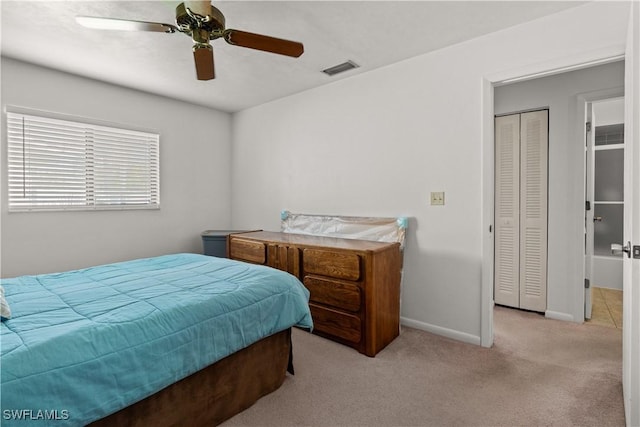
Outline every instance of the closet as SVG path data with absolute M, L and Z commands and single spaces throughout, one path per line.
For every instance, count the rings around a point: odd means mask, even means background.
M 548 143 L 548 109 L 495 117 L 495 259 L 494 300 L 497 304 L 540 312 L 546 311 L 547 275 L 547 245 Z

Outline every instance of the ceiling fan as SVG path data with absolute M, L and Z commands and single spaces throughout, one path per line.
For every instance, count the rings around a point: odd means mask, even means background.
M 215 39 L 222 38 L 229 44 L 298 58 L 305 51 L 302 43 L 272 37 L 238 30 L 225 28 L 225 16 L 208 1 L 187 1 L 178 5 L 176 9 L 176 25 L 153 22 L 94 17 L 84 16 L 77 16 L 76 21 L 85 27 L 100 29 L 159 32 L 170 33 L 180 32 L 189 35 L 194 42 L 193 49 L 197 80 L 210 80 L 215 78 L 213 51 L 210 41 Z

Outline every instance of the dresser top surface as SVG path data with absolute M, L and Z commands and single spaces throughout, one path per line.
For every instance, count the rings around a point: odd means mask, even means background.
M 399 246 L 399 243 L 392 243 L 363 240 L 341 238 L 326 236 L 319 236 L 267 231 L 257 231 L 253 232 L 234 234 L 233 236 L 237 238 L 245 238 L 263 241 L 265 242 L 284 243 L 295 245 L 303 245 L 353 250 L 357 250 L 376 251 L 389 248 L 391 246 Z

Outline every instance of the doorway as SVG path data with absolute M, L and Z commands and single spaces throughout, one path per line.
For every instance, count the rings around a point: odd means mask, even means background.
M 623 357 L 622 382 L 624 395 L 626 422 L 630 425 L 640 425 L 640 362 L 640 342 L 637 338 L 640 325 L 640 292 L 638 288 L 640 273 L 640 262 L 632 257 L 640 244 L 640 207 L 637 199 L 640 187 L 640 133 L 640 8 L 636 2 L 631 2 L 630 18 L 624 52 L 622 57 L 617 49 L 606 49 L 590 61 L 583 58 L 573 58 L 561 63 L 574 69 L 608 61 L 613 61 L 621 57 L 625 59 L 624 76 L 624 88 L 603 90 L 604 94 L 600 99 L 625 96 L 625 132 L 627 148 L 625 152 L 625 170 L 624 241 L 623 272 L 624 302 Z M 493 210 L 493 154 L 494 132 L 492 122 L 495 114 L 494 105 L 494 91 L 508 81 L 532 79 L 542 74 L 551 75 L 558 69 L 542 64 L 528 66 L 521 70 L 486 75 L 483 81 L 482 107 L 483 111 L 482 153 L 483 175 L 483 252 L 481 322 L 481 344 L 485 347 L 493 346 L 493 250 L 494 242 L 492 230 Z M 580 283 L 576 279 L 584 275 L 584 221 L 579 218 L 579 242 L 577 249 L 580 262 L 572 262 L 570 275 L 564 275 L 573 282 L 572 286 L 575 290 L 570 296 L 573 301 L 583 301 L 571 309 L 574 314 L 570 319 L 584 317 L 584 282 Z M 580 218 L 584 216 L 584 191 L 579 191 L 578 198 L 568 194 L 572 215 Z M 576 190 L 584 185 L 584 164 L 580 164 L 580 175 L 572 174 L 572 183 Z M 575 122 L 573 137 L 580 138 L 584 131 L 584 123 Z M 580 111 L 577 99 L 573 108 L 574 118 L 584 114 L 584 108 Z M 577 156 L 582 160 L 584 153 L 584 138 L 577 143 L 582 147 Z M 564 245 L 562 249 L 573 250 L 576 239 L 572 238 L 569 245 Z M 595 95 L 591 101 L 599 99 Z
M 493 111 L 496 116 L 518 111 L 529 111 L 542 108 L 549 110 L 548 175 L 547 297 L 544 314 L 546 318 L 584 323 L 585 296 L 584 284 L 585 238 L 584 208 L 585 204 L 585 114 L 585 103 L 624 95 L 624 60 L 610 63 L 494 87 Z
M 543 315 L 547 318 L 583 324 L 585 316 L 585 289 L 584 284 L 585 252 L 585 142 L 586 104 L 625 95 L 625 62 L 618 61 L 602 65 L 515 83 L 492 86 L 492 109 L 486 109 L 496 115 L 505 114 L 515 111 L 526 111 L 539 108 L 547 108 L 549 112 L 548 247 L 547 307 Z M 493 324 L 494 318 L 499 322 L 498 308 L 491 307 L 483 317 L 489 320 L 482 325 L 492 333 L 504 326 L 498 323 Z M 489 227 L 485 248 L 491 245 L 491 254 L 495 255 L 495 236 Z M 485 291 L 494 284 L 495 272 L 491 271 L 484 276 Z M 618 360 L 624 373 L 624 349 L 617 343 L 621 356 Z M 495 149 L 495 129 L 491 128 L 491 152 Z M 490 165 L 493 172 L 497 160 L 489 156 L 486 163 Z M 576 325 L 575 330 L 597 329 L 591 326 Z M 620 336 L 624 332 L 611 327 L 610 334 Z M 495 193 L 486 202 L 495 203 Z M 485 181 L 494 185 L 495 176 Z M 490 338 L 482 341 L 485 346 L 493 336 L 486 334 Z M 489 139 L 484 139 L 487 143 L 485 153 L 489 151 Z M 496 218 L 494 211 L 489 211 L 492 219 Z
M 613 250 L 612 245 L 621 243 L 623 239 L 624 179 L 624 97 L 618 97 L 585 103 L 586 115 L 585 182 L 585 319 L 588 323 L 617 328 L 622 328 L 622 311 L 623 265 L 622 252 Z

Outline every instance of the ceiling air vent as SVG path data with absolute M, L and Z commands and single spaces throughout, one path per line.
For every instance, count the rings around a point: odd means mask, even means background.
M 358 67 L 360 66 L 352 61 L 348 60 L 348 61 L 326 69 L 322 71 L 327 75 L 332 76 Z

